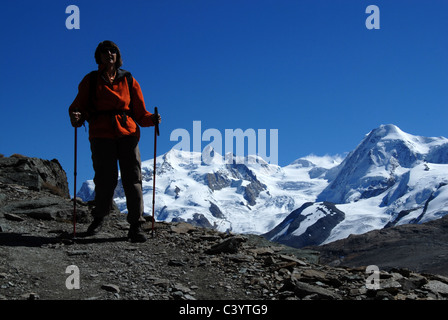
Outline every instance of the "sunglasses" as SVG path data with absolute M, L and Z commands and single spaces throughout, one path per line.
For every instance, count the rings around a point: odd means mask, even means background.
M 101 52 L 104 53 L 111 52 L 109 53 L 116 54 L 118 51 L 116 47 L 115 47 L 106 47 L 102 48 Z

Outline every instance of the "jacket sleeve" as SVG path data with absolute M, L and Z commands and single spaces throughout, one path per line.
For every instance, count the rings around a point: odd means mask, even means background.
M 80 83 L 78 87 L 78 93 L 76 97 L 70 106 L 68 112 L 69 110 L 69 116 L 72 112 L 76 111 L 81 113 L 81 121 L 84 122 L 87 118 L 87 108 L 89 101 L 89 77 L 87 74 Z
M 152 113 L 148 112 L 146 109 L 144 100 L 140 85 L 135 78 L 133 78 L 132 93 L 133 107 L 134 119 L 141 127 L 145 127 L 154 126 L 152 119 Z

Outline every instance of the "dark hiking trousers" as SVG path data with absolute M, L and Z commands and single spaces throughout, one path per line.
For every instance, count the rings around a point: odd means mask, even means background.
M 141 161 L 137 137 L 123 137 L 116 139 L 105 139 L 97 138 L 91 140 L 91 147 L 93 166 L 95 173 L 94 179 L 95 187 L 95 208 L 92 213 L 95 218 L 102 218 L 109 214 L 112 206 L 114 192 L 117 185 L 118 175 L 118 167 L 117 162 L 119 163 L 123 188 L 125 193 L 128 212 L 127 220 L 131 225 L 140 222 L 144 222 L 143 213 L 142 179 L 141 172 Z

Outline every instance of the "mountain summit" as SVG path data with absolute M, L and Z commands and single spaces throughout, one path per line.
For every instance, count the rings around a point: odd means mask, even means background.
M 296 209 L 278 226 L 266 234 L 269 239 L 299 247 L 310 245 L 318 245 L 345 238 L 352 234 L 360 234 L 373 230 L 408 223 L 419 223 L 433 220 L 448 214 L 448 139 L 443 137 L 435 138 L 415 136 L 404 132 L 394 125 L 383 125 L 371 131 L 351 153 L 336 167 L 331 170 L 331 175 L 327 175 L 328 184 L 316 198 L 316 202 L 309 207 Z
M 401 175 L 424 160 L 436 149 L 443 145 L 448 145 L 448 139 L 444 138 L 431 138 L 415 136 L 408 134 L 404 132 L 394 125 L 383 125 L 378 128 L 371 131 L 363 140 L 354 151 L 350 153 L 339 166 L 337 176 L 329 185 L 318 197 L 317 201 L 329 201 L 335 203 L 345 203 L 357 201 L 361 199 L 369 198 L 380 194 L 392 187 Z

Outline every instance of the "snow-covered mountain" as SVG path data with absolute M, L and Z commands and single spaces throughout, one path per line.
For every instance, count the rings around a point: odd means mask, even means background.
M 157 164 L 155 217 L 160 221 L 184 221 L 225 231 L 230 230 L 237 233 L 265 234 L 267 238 L 299 247 L 326 243 L 346 237 L 351 234 L 358 234 L 392 225 L 423 222 L 438 218 L 448 213 L 448 139 L 419 137 L 405 133 L 393 125 L 383 125 L 367 134 L 355 150 L 345 157 L 335 156 L 320 157 L 311 155 L 297 160 L 285 167 L 268 164 L 263 159 L 253 156 L 242 159 L 230 156 L 232 164 L 212 150 L 206 150 L 205 154 L 215 154 L 212 161 L 201 161 L 201 153 L 191 153 L 174 149 L 156 159 Z M 142 163 L 145 214 L 152 214 L 153 159 Z M 93 181 L 86 181 L 77 195 L 81 198 L 89 201 L 93 196 Z M 124 193 L 120 182 L 115 193 L 115 200 L 121 211 L 126 212 Z
M 266 234 L 269 239 L 295 246 L 318 245 L 345 238 L 352 234 L 360 234 L 376 229 L 408 223 L 421 223 L 442 217 L 448 213 L 448 139 L 443 137 L 431 138 L 415 136 L 405 133 L 393 125 L 383 125 L 368 134 L 353 152 L 348 154 L 342 163 L 328 172 L 326 177 L 329 184 L 317 197 L 316 202 L 305 208 L 300 208 L 293 212 L 274 229 Z M 326 234 L 325 238 L 316 236 L 316 234 Z M 319 230 L 316 226 L 322 226 Z
M 174 149 L 156 158 L 156 201 L 155 216 L 157 221 L 186 221 L 198 225 L 216 228 L 221 231 L 230 230 L 237 233 L 251 233 L 260 234 L 270 230 L 283 220 L 289 213 L 306 202 L 315 201 L 317 196 L 329 183 L 324 177 L 327 171 L 341 162 L 342 158 L 338 156 L 317 157 L 312 155 L 297 160 L 285 167 L 269 164 L 259 157 L 251 156 L 241 159 L 234 157 L 230 164 L 217 154 L 213 157 L 213 161 L 201 162 L 201 153 L 186 152 Z M 153 159 L 142 162 L 143 187 L 145 208 L 145 214 L 152 214 Z M 77 196 L 86 201 L 94 198 L 94 188 L 93 180 L 84 182 Z M 126 213 L 126 203 L 120 179 L 114 199 L 120 210 Z M 226 155 L 226 159 L 231 155 Z

